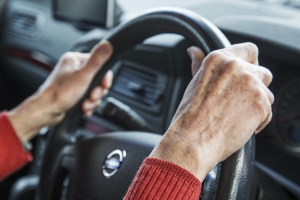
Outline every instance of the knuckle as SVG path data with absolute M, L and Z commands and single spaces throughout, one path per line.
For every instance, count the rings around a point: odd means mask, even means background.
M 62 58 L 65 59 L 73 58 L 73 53 L 71 52 L 67 52 L 63 54 Z
M 62 62 L 63 64 L 67 64 L 73 62 L 74 60 L 74 55 L 70 52 L 66 52 L 68 53 L 63 54 L 62 58 Z
M 220 62 L 224 57 L 222 52 L 219 50 L 215 50 L 217 51 L 214 51 L 207 55 L 204 62 L 208 64 L 216 64 Z
M 264 67 L 265 71 L 265 78 L 267 83 L 271 83 L 273 79 L 273 75 L 269 69 L 265 68 Z
M 262 90 L 258 87 L 253 87 L 253 94 L 252 94 L 255 99 L 259 104 L 263 106 L 264 105 L 265 105 L 266 96 Z
M 273 75 L 271 71 L 269 69 L 265 68 L 266 72 L 266 74 L 269 78 L 270 76 L 270 79 L 273 79 Z
M 257 111 L 259 113 L 260 117 L 261 120 L 265 120 L 265 119 L 271 111 L 271 106 L 269 100 L 267 96 L 261 88 L 257 87 L 254 90 L 252 95 L 254 99 L 254 107 Z
M 247 42 L 246 45 L 247 47 L 250 51 L 252 53 L 256 56 L 259 54 L 259 50 L 257 46 L 253 43 L 249 42 Z
M 246 86 L 246 87 L 253 88 L 256 86 L 257 82 L 256 78 L 253 74 L 244 72 L 244 73 L 241 74 L 241 78 Z
M 237 73 L 239 70 L 239 65 L 240 67 L 238 60 L 234 59 L 230 59 L 232 60 L 227 61 L 224 67 L 225 67 L 225 71 L 228 73 L 233 74 Z

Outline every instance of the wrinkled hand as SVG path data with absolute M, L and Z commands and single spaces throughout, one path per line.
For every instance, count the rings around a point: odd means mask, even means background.
M 112 53 L 112 46 L 107 42 L 102 42 L 94 47 L 90 54 L 74 53 L 67 53 L 62 56 L 55 68 L 45 82 L 34 95 L 30 97 L 18 107 L 9 112 L 9 116 L 16 131 L 22 141 L 27 141 L 41 128 L 45 126 L 54 125 L 60 122 L 64 117 L 67 111 L 77 103 L 82 98 L 95 75 L 106 61 L 107 61 Z M 93 89 L 88 99 L 83 102 L 82 107 L 83 111 L 86 116 L 90 116 L 94 110 L 100 103 L 102 97 L 107 94 L 112 82 L 113 76 L 112 72 L 109 71 L 99 86 Z
M 186 169 L 192 173 L 202 182 L 205 177 L 214 167 L 218 163 L 224 160 L 243 146 L 250 138 L 254 132 L 258 133 L 270 122 L 272 115 L 271 106 L 274 100 L 274 96 L 267 87 L 272 81 L 272 73 L 267 69 L 258 65 L 258 50 L 256 46 L 250 43 L 244 43 L 210 53 L 202 62 L 203 54 L 200 49 L 193 47 L 188 50 L 193 62 L 192 71 L 196 74 L 187 89 L 169 128 L 160 143 L 153 151 L 150 157 L 159 158 L 176 164 Z
M 66 111 L 77 103 L 87 90 L 90 83 L 94 76 L 110 56 L 113 48 L 107 43 L 97 45 L 93 50 L 91 54 L 87 54 L 71 52 L 64 54 L 61 58 L 54 70 L 48 78 L 46 82 L 38 89 L 44 93 L 48 93 L 47 95 L 50 99 L 54 114 L 63 117 Z M 90 116 L 94 110 L 99 106 L 102 97 L 106 95 L 112 83 L 113 75 L 112 71 L 109 71 L 104 78 L 99 86 L 93 89 L 89 97 L 82 105 L 82 109 L 86 116 Z

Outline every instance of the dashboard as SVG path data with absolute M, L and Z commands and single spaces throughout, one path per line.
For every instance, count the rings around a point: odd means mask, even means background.
M 270 69 L 273 74 L 274 78 L 270 88 L 275 95 L 275 102 L 273 106 L 273 119 L 263 132 L 258 135 L 256 141 L 256 166 L 265 172 L 296 197 L 300 199 L 300 61 L 300 10 L 276 1 L 197 1 L 180 2 L 174 1 L 143 3 L 133 0 L 129 1 L 118 1 L 124 13 L 120 21 L 127 19 L 137 12 L 152 7 L 169 5 L 186 7 L 202 15 L 217 25 L 228 38 L 232 44 L 244 42 L 253 42 L 259 47 L 260 53 L 259 60 L 261 65 Z M 68 51 L 89 52 L 96 43 L 111 30 L 97 27 L 89 31 L 78 29 L 70 23 L 54 19 L 52 11 L 52 2 L 48 0 L 12 0 L 7 2 L 1 16 L 0 50 L 1 54 L 0 79 L 9 85 L 9 89 L 0 87 L 0 91 L 11 98 L 7 101 L 1 102 L 0 109 L 10 109 L 34 92 L 49 74 L 62 54 Z M 123 54 L 118 62 L 113 66 L 114 76 L 114 83 L 107 97 L 118 100 L 126 106 L 145 123 L 149 131 L 162 134 L 166 131 L 179 103 L 187 85 L 191 79 L 190 60 L 186 52 L 187 47 L 194 45 L 181 36 L 172 34 L 164 34 L 150 38 Z M 100 107 L 91 118 L 84 118 L 77 134 L 81 137 L 90 137 L 107 132 L 125 130 L 144 130 L 139 126 L 128 126 L 122 122 L 125 118 L 116 118 L 112 115 L 106 115 Z M 38 170 L 37 162 L 33 169 Z

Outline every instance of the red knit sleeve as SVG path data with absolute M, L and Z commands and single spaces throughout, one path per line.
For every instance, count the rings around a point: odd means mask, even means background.
M 124 198 L 124 200 L 135 200 L 154 199 L 161 200 L 159 199 L 170 200 L 199 200 L 201 188 L 201 183 L 196 177 L 186 170 L 172 163 L 168 162 L 158 159 L 151 158 L 147 158 L 143 163 L 136 175 L 133 181 Z
M 0 181 L 7 177 L 9 175 L 22 167 L 27 163 L 32 160 L 32 157 L 30 153 L 25 151 L 23 148 L 22 144 L 15 132 L 13 127 L 6 113 L 2 112 L 1 114 L 0 112 Z

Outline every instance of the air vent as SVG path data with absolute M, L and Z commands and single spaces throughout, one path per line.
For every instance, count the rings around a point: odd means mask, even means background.
M 24 36 L 32 37 L 36 36 L 37 30 L 37 16 L 30 14 L 21 13 L 18 13 L 14 14 L 11 20 L 11 26 L 10 24 L 11 29 L 10 30 Z
M 157 87 L 157 76 L 152 74 L 146 73 L 126 66 L 122 66 L 118 72 L 115 79 L 114 83 L 111 90 L 122 95 L 128 97 L 137 102 L 152 106 L 156 104 L 162 95 L 164 91 L 164 87 Z

